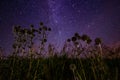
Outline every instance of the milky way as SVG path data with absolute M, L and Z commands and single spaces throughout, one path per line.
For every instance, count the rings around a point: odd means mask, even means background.
M 114 1 L 110 0 L 109 1 L 99 0 L 91 0 L 93 1 L 85 0 L 52 0 L 48 0 L 48 2 L 50 10 L 51 16 L 50 14 L 51 19 L 50 20 L 55 28 L 57 32 L 56 33 L 57 37 L 56 35 L 55 37 L 59 43 L 60 42 L 67 38 L 65 37 L 69 37 L 75 32 L 79 32 L 81 34 L 87 34 L 91 36 L 93 38 L 98 37 L 96 36 L 103 38 L 105 42 L 114 42 L 118 40 L 119 42 L 119 37 L 120 29 L 119 25 L 120 15 L 117 14 L 120 13 L 120 9 L 119 2 L 118 0 Z M 110 39 L 110 37 L 114 37 L 114 39 Z M 114 34 L 113 32 L 114 30 Z
M 60 46 L 64 43 L 66 39 L 70 37 L 76 32 L 80 33 L 81 35 L 83 34 L 87 34 L 93 38 L 93 39 L 96 37 L 101 37 L 103 40 L 105 44 L 113 43 L 119 41 L 120 41 L 120 36 L 119 38 L 120 30 L 120 1 L 118 0 L 11 0 L 13 1 L 7 0 L 1 0 L 0 5 L 0 46 L 1 46 L 7 51 L 11 50 L 11 46 L 13 41 L 12 30 L 13 25 L 20 25 L 24 27 L 28 27 L 30 24 L 34 24 L 37 29 L 39 26 L 39 22 L 41 21 L 45 23 L 45 25 L 50 26 L 52 29 L 52 31 L 49 36 L 49 42 L 55 44 L 57 45 L 55 46 Z

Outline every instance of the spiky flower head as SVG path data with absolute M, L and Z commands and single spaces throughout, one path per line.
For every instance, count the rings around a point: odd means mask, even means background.
M 72 40 L 68 39 L 67 38 L 67 42 L 70 42 Z
M 87 40 L 88 45 L 89 44 L 93 41 L 89 38 L 88 40 Z
M 81 35 L 83 36 L 81 37 L 83 41 L 87 41 L 89 39 L 88 35 L 84 34 L 85 35 Z
M 42 31 L 42 28 L 39 28 L 39 31 Z
M 101 42 L 102 42 L 100 38 L 96 38 L 95 41 L 96 46 L 97 45 L 101 44 Z
M 47 39 L 43 39 L 43 42 L 46 43 L 47 41 Z
M 76 32 L 74 35 L 76 37 L 80 36 L 78 35 L 80 34 Z
M 78 40 L 82 39 L 81 38 L 80 34 L 78 37 L 77 35 Z
M 76 37 L 72 37 L 72 41 L 74 42 L 78 39 Z
M 51 28 L 48 28 L 48 31 L 51 31 Z
M 69 68 L 70 66 L 70 70 L 75 71 L 76 69 L 76 65 L 74 64 L 70 64 Z
M 40 25 L 43 26 L 44 25 L 43 22 L 40 22 Z

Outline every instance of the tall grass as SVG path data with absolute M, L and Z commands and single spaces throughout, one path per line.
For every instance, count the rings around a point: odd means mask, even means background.
M 48 50 L 46 45 L 48 38 L 47 40 L 48 35 L 52 28 L 46 27 L 41 21 L 39 29 L 35 29 L 33 25 L 31 25 L 30 29 L 23 28 L 20 26 L 15 26 L 14 29 L 14 38 L 15 36 L 13 47 L 13 54 L 9 56 L 6 58 L 0 58 L 0 80 L 119 80 L 120 72 L 119 73 L 120 67 L 120 62 L 119 58 L 110 59 L 104 56 L 105 52 L 103 50 L 102 42 L 100 38 L 96 38 L 93 42 L 95 43 L 93 45 L 92 40 L 88 35 L 83 34 L 81 37 L 77 32 L 71 38 L 67 39 L 63 48 L 60 52 L 56 51 L 55 47 L 52 45 L 48 45 Z M 36 45 L 36 39 L 38 44 L 37 50 L 34 50 L 34 45 Z
M 98 62 L 97 59 L 82 59 L 68 58 L 63 56 L 59 57 L 57 57 L 53 56 L 55 57 L 43 58 L 38 58 L 36 59 L 32 58 L 32 62 L 29 58 L 22 58 L 17 57 L 16 56 L 15 61 L 13 59 L 9 58 L 6 60 L 0 60 L 0 80 L 19 80 L 40 80 L 38 79 L 47 80 L 81 80 L 115 80 L 119 80 L 119 75 L 120 75 L 119 71 L 120 63 L 119 59 L 111 60 L 113 59 L 105 59 L 101 62 Z M 13 64 L 13 60 L 14 61 L 14 65 L 10 63 L 10 60 Z

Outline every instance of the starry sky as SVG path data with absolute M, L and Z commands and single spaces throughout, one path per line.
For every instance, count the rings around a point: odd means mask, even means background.
M 39 26 L 39 22 L 44 22 L 44 24 L 51 27 L 52 29 L 52 31 L 49 36 L 49 41 L 57 46 L 61 46 L 67 38 L 71 37 L 75 32 L 78 32 L 80 34 L 87 34 L 93 38 L 93 39 L 96 37 L 100 37 L 102 38 L 104 43 L 107 44 L 114 43 L 120 41 L 120 35 L 119 37 L 120 31 L 120 0 L 1 0 L 0 3 L 0 46 L 7 51 L 9 51 L 11 50 L 11 46 L 13 42 L 13 38 L 12 27 L 15 25 L 20 25 L 24 27 L 29 27 L 30 24 L 34 24 L 37 29 Z

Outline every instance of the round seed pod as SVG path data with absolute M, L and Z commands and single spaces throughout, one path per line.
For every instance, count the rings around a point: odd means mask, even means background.
M 45 39 L 42 41 L 46 43 L 47 41 L 47 39 Z
M 78 39 L 76 37 L 72 37 L 72 41 L 74 42 Z
M 90 39 L 88 39 L 87 42 L 89 44 L 93 41 Z
M 67 42 L 70 42 L 72 40 L 68 39 L 67 38 Z
M 48 28 L 48 31 L 51 31 L 51 28 Z
M 75 69 L 76 71 L 76 65 L 74 64 L 70 64 L 69 68 L 70 66 L 70 70 L 74 71 Z
M 77 35 L 78 40 L 82 39 L 81 38 L 80 34 L 78 37 Z
M 42 28 L 39 28 L 39 31 L 42 31 Z
M 79 36 L 79 33 L 75 33 L 74 36 L 77 37 Z
M 44 25 L 43 22 L 40 22 L 40 25 L 43 26 Z
M 101 42 L 102 42 L 100 38 L 96 38 L 95 41 L 96 46 L 97 45 L 101 44 Z
M 83 35 L 81 36 L 83 37 L 81 37 L 83 41 L 89 40 L 88 39 L 89 37 L 85 34 Z

